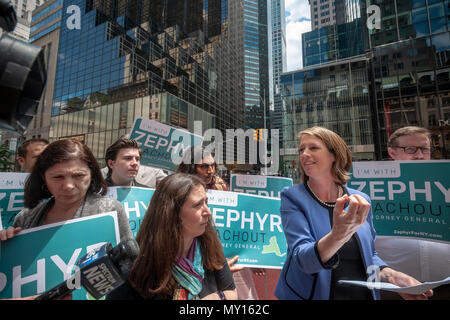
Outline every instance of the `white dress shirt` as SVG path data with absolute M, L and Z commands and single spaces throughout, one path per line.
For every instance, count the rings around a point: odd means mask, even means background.
M 405 273 L 413 277 L 422 282 L 429 281 L 438 281 L 450 276 L 450 244 L 432 241 L 406 238 L 383 236 L 378 236 L 375 243 L 375 247 L 378 253 L 379 257 L 395 270 Z

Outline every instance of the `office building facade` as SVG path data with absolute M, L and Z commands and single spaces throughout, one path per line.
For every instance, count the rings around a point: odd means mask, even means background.
M 311 30 L 318 29 L 327 26 L 336 24 L 336 10 L 335 3 L 339 3 L 339 0 L 309 0 L 311 17 Z
M 245 116 L 245 128 L 264 128 L 264 124 L 269 127 L 268 121 L 269 115 L 269 75 L 268 22 L 268 1 L 260 0 L 243 0 L 239 1 L 230 1 L 230 14 L 234 16 L 231 23 L 238 31 L 232 35 L 233 40 L 242 56 L 240 67 L 243 73 Z
M 58 52 L 63 0 L 49 0 L 35 9 L 32 14 L 30 38 L 29 42 L 44 49 L 44 53 L 47 70 L 47 81 L 36 115 L 29 125 L 24 139 L 37 138 L 49 139 L 49 135 L 51 122 L 51 112 L 53 105 L 53 100 Z
M 349 59 L 345 59 L 323 65 L 285 73 L 281 77 L 281 82 L 283 101 L 283 145 L 280 156 L 280 165 L 282 172 L 297 181 L 300 177 L 298 158 L 298 141 L 297 136 L 300 131 L 313 126 L 322 126 L 339 133 L 351 150 L 355 160 L 371 160 L 375 159 L 372 119 L 372 115 L 370 107 L 369 82 L 367 70 L 369 65 L 369 59 L 363 55 Z
M 448 122 L 450 115 L 450 20 L 450 1 L 438 0 L 419 1 L 407 0 L 386 1 L 385 0 L 352 2 L 356 4 L 345 9 L 344 23 L 317 29 L 302 35 L 304 47 L 303 56 L 306 68 L 282 76 L 284 120 L 283 124 L 285 136 L 289 130 L 300 131 L 302 126 L 323 125 L 339 133 L 350 145 L 355 159 L 372 159 L 381 160 L 388 159 L 387 148 L 387 141 L 391 133 L 403 126 L 414 125 L 428 128 L 432 131 L 433 159 L 449 158 L 450 127 Z M 317 121 L 319 113 L 315 119 L 312 112 L 308 121 L 309 111 L 299 120 L 289 114 L 292 103 L 301 97 L 311 109 L 318 113 L 323 104 L 308 103 L 319 96 L 326 97 L 326 103 L 336 94 L 340 107 L 348 110 L 351 115 L 357 115 L 352 121 L 360 124 L 359 115 L 364 115 L 364 125 L 359 125 L 360 129 L 350 133 L 355 136 L 350 142 L 348 138 L 348 128 L 333 127 L 334 123 L 342 122 L 342 127 L 348 119 L 348 114 L 334 113 L 331 121 Z M 325 93 L 318 93 L 324 91 L 306 91 L 307 87 L 298 84 L 299 78 L 306 82 L 306 78 L 320 79 L 316 87 L 327 88 Z M 289 146 L 289 139 L 295 139 L 292 132 L 285 137 L 286 161 L 295 161 L 294 142 Z M 358 68 L 366 68 L 355 76 L 349 71 L 340 75 L 334 72 L 340 67 L 355 70 L 354 61 L 358 61 Z M 379 11 L 370 11 L 372 5 L 376 6 Z M 379 26 L 374 21 L 377 14 L 379 18 Z M 325 108 L 322 115 L 325 120 L 327 114 Z M 347 78 L 347 83 L 336 83 Z M 328 69 L 328 77 L 324 71 Z M 341 4 L 349 2 L 335 2 Z
M 278 129 L 279 131 L 280 147 L 282 147 L 283 138 L 282 123 L 282 107 L 281 90 L 280 77 L 283 72 L 286 71 L 286 32 L 285 11 L 284 0 L 271 0 L 270 13 L 270 19 L 271 27 L 270 32 L 271 48 L 270 53 L 272 74 L 270 78 L 272 94 L 271 95 L 271 103 L 273 106 L 270 111 L 271 112 L 270 123 L 272 129 Z
M 14 37 L 23 41 L 29 42 L 30 32 L 30 28 L 32 17 L 32 11 L 38 7 L 43 5 L 47 0 L 12 0 L 10 1 L 13 6 L 16 13 L 17 23 L 15 28 L 10 34 L 10 36 Z
M 312 31 L 302 34 L 302 45 L 303 67 L 307 67 L 315 65 L 322 64 L 352 57 L 362 54 L 369 49 L 368 32 L 365 23 L 367 17 L 366 10 L 366 5 L 364 1 L 333 1 L 333 10 L 337 13 L 333 23 L 325 25 L 319 28 L 312 28 Z
M 55 73 L 48 134 L 50 140 L 72 137 L 82 140 L 89 146 L 100 161 L 107 146 L 122 134 L 128 133 L 135 118 L 140 116 L 156 120 L 174 126 L 193 130 L 193 120 L 202 120 L 203 129 L 216 128 L 223 130 L 227 128 L 239 128 L 244 126 L 243 89 L 235 79 L 239 77 L 234 60 L 239 54 L 230 43 L 229 38 L 227 0 L 191 1 L 96 1 L 72 0 L 64 2 L 57 12 L 50 11 L 36 21 L 37 28 L 32 35 L 42 31 L 41 20 L 55 18 L 60 20 L 53 26 L 59 31 L 57 60 Z
M 416 0 L 412 1 L 398 0 L 396 1 L 372 1 L 372 4 L 379 5 L 381 16 L 380 29 L 375 28 L 370 30 L 371 60 L 371 89 L 374 118 L 374 124 L 377 129 L 374 133 L 377 158 L 382 159 L 387 159 L 387 140 L 391 133 L 401 127 L 409 125 L 416 125 L 428 128 L 432 133 L 432 143 L 434 150 L 433 159 L 450 159 L 450 1 L 434 0 Z

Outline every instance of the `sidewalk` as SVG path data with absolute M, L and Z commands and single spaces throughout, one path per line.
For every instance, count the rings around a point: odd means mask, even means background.
M 258 276 L 253 273 L 253 278 L 258 296 L 260 300 L 278 300 L 274 295 L 275 290 L 281 270 L 282 269 L 266 269 L 266 276 Z

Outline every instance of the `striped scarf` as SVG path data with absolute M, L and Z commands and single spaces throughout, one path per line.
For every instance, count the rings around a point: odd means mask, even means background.
M 193 300 L 198 299 L 198 295 L 202 289 L 202 281 L 204 276 L 204 272 L 201 252 L 200 251 L 200 246 L 197 245 L 197 240 L 195 237 L 189 250 L 187 258 L 180 255 L 177 256 L 177 262 L 172 269 L 172 273 L 179 286 L 175 291 L 173 297 L 174 300 Z

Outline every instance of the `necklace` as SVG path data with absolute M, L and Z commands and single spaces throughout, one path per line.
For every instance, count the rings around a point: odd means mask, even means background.
M 335 207 L 335 203 L 331 204 L 323 201 L 315 194 L 309 185 L 307 180 L 306 184 L 308 188 L 311 192 L 316 200 L 323 205 L 330 208 L 334 208 Z M 339 198 L 341 195 L 341 188 L 338 186 L 337 198 Z

